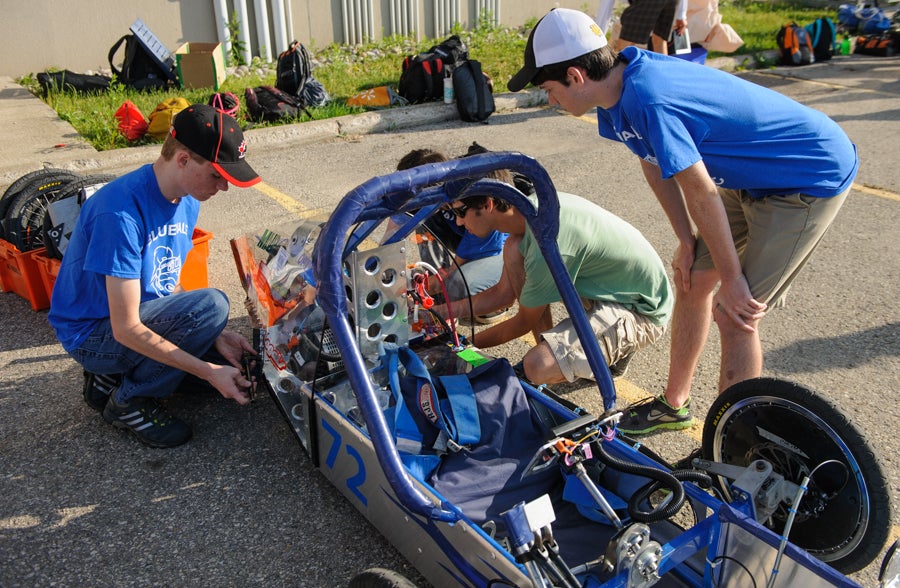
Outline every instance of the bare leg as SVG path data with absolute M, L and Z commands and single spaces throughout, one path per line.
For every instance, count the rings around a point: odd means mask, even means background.
M 763 358 L 759 333 L 759 320 L 749 323 L 756 328 L 753 333 L 748 333 L 738 328 L 733 321 L 717 309 L 715 313 L 715 319 L 718 326 L 721 338 L 721 353 L 719 383 L 719 392 L 723 391 L 735 383 L 760 376 L 762 372 Z
M 680 286 L 680 282 L 676 281 L 676 298 L 671 328 L 670 362 L 668 381 L 665 393 L 666 400 L 674 408 L 680 407 L 688 400 L 694 375 L 699 359 L 707 340 L 712 318 L 712 303 L 714 289 L 718 281 L 718 273 L 713 270 L 691 272 L 691 289 L 685 290 Z
M 523 359 L 523 365 L 526 375 L 531 381 L 548 384 L 561 382 L 565 380 L 548 345 L 541 341 L 540 334 L 553 327 L 553 320 L 550 306 L 548 304 L 538 323 L 532 331 L 532 335 L 539 344 L 528 352 Z M 525 281 L 524 260 L 518 248 L 521 237 L 510 235 L 505 242 L 503 250 L 504 271 L 518 301 Z
M 526 376 L 531 382 L 546 384 L 554 384 L 567 381 L 560 369 L 555 357 L 552 353 L 549 346 L 546 342 L 541 341 L 539 344 L 527 352 L 523 360 L 523 365 Z
M 667 40 L 658 35 L 654 33 L 651 36 L 651 40 L 652 50 L 655 52 L 666 55 L 668 54 L 668 44 Z

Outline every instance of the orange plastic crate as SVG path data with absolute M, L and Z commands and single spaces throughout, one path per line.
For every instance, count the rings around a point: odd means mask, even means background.
M 49 308 L 52 292 L 61 264 L 61 260 L 47 257 L 45 247 L 22 253 L 12 244 L 0 238 L 0 288 L 4 292 L 16 293 L 30 302 L 35 311 Z M 210 232 L 197 228 L 192 235 L 193 247 L 187 256 L 181 272 L 181 284 L 186 291 L 208 287 L 208 269 L 209 241 L 214 235 Z
M 194 290 L 208 287 L 208 272 L 209 240 L 213 237 L 213 233 L 195 227 L 192 237 L 193 243 L 193 248 L 188 254 L 181 271 L 180 280 L 181 286 L 186 290 Z
M 53 289 L 61 264 L 61 260 L 46 256 L 46 248 L 41 248 L 34 251 L 33 257 L 39 272 L 48 300 L 51 298 Z
M 49 307 L 49 297 L 40 274 L 40 269 L 34 257 L 40 249 L 22 253 L 12 244 L 0 238 L 0 286 L 4 292 L 12 292 L 29 301 L 34 311 L 45 309 Z

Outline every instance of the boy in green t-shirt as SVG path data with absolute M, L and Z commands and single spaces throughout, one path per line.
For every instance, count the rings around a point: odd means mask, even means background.
M 590 323 L 614 377 L 621 376 L 634 353 L 658 340 L 665 332 L 673 304 L 670 287 L 662 261 L 650 244 L 636 228 L 601 207 L 575 195 L 559 193 L 560 215 L 559 250 L 588 316 Z M 514 316 L 477 334 L 474 342 L 478 347 L 487 348 L 502 344 L 531 332 L 539 343 L 526 354 L 522 362 L 525 374 L 530 381 L 550 384 L 594 377 L 570 319 L 554 324 L 549 304 L 562 300 L 550 271 L 523 215 L 507 203 L 489 196 L 471 196 L 449 204 L 459 223 L 475 235 L 485 235 L 495 230 L 510 234 L 503 248 L 504 266 L 500 282 L 472 298 L 472 313 L 482 315 L 519 303 Z M 454 317 L 467 317 L 470 310 L 467 300 L 453 303 Z

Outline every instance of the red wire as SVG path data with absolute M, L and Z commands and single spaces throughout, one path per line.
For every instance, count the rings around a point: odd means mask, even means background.
M 438 272 L 434 274 L 438 278 L 447 308 L 448 320 L 454 341 L 456 347 L 461 347 L 458 336 L 453 315 L 452 304 L 443 278 Z

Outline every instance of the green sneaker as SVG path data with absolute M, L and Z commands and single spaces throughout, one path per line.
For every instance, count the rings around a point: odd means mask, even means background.
M 627 408 L 619 424 L 618 428 L 621 432 L 632 435 L 639 435 L 646 434 L 659 429 L 666 429 L 675 430 L 689 428 L 694 423 L 690 410 L 690 399 L 681 407 L 676 409 L 670 406 L 663 395 L 655 397 L 650 397 L 637 402 Z

